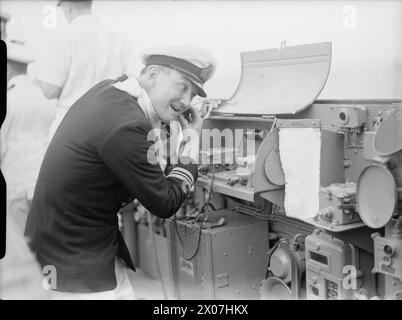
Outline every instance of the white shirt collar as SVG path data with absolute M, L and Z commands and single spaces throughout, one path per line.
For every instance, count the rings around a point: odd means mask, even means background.
M 161 121 L 159 117 L 156 113 L 153 106 L 151 101 L 147 93 L 140 85 L 135 77 L 129 77 L 124 81 L 113 84 L 114 87 L 129 94 L 134 97 L 136 97 L 139 105 L 144 112 L 149 121 L 150 121 L 153 128 L 161 128 Z

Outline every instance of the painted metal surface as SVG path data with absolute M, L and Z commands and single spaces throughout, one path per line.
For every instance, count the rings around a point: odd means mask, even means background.
M 245 114 L 271 115 L 294 114 L 306 108 L 314 102 L 324 87 L 328 77 L 331 63 L 331 42 L 319 43 L 281 48 L 245 52 L 241 54 L 242 69 L 240 82 L 233 96 L 220 107 L 215 113 Z
M 373 143 L 374 148 L 377 153 L 381 156 L 389 156 L 401 150 L 402 150 L 402 110 L 396 110 L 384 120 L 379 127 L 375 135 Z
M 359 272 L 358 249 L 352 245 L 330 235 L 317 229 L 310 235 L 305 238 L 306 252 L 306 279 L 307 299 L 314 300 L 336 300 L 351 299 L 353 296 L 353 288 L 344 286 L 343 283 L 345 276 L 345 266 L 355 268 L 358 279 L 361 272 Z
M 258 288 L 265 275 L 267 265 L 265 253 L 268 246 L 268 223 L 242 214 L 235 213 L 228 210 L 221 210 L 208 213 L 208 221 L 212 223 L 224 218 L 226 224 L 213 228 L 202 228 L 198 251 L 194 258 L 190 260 L 191 255 L 197 250 L 200 223 L 194 220 L 178 221 L 176 227 L 173 221 L 169 221 L 170 230 L 169 234 L 172 254 L 172 267 L 176 290 L 179 299 L 259 299 Z M 178 239 L 178 233 L 183 243 Z

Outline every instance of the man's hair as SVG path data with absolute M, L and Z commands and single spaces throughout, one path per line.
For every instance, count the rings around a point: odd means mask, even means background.
M 153 66 L 157 67 L 160 70 L 166 74 L 169 74 L 171 70 L 170 68 L 158 65 L 152 65 Z M 151 66 L 151 65 L 147 65 L 141 70 L 140 75 L 144 75 L 147 71 L 149 69 L 147 68 Z

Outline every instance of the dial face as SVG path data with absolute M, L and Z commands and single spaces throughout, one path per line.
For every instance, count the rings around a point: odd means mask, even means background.
M 387 224 L 392 217 L 396 208 L 397 202 L 397 190 L 395 180 L 390 171 L 384 165 L 371 165 L 364 169 L 359 178 L 357 186 L 357 196 L 356 194 L 358 210 L 361 218 L 366 225 L 374 229 L 382 227 Z

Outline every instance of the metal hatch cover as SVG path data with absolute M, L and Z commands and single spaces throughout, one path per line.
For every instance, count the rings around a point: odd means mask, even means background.
M 328 77 L 331 63 L 331 42 L 318 43 L 286 47 L 278 49 L 270 49 L 245 52 L 241 53 L 241 77 L 237 88 L 233 96 L 213 112 L 217 114 L 240 114 L 267 115 L 294 114 L 303 110 L 313 103 L 324 87 Z

